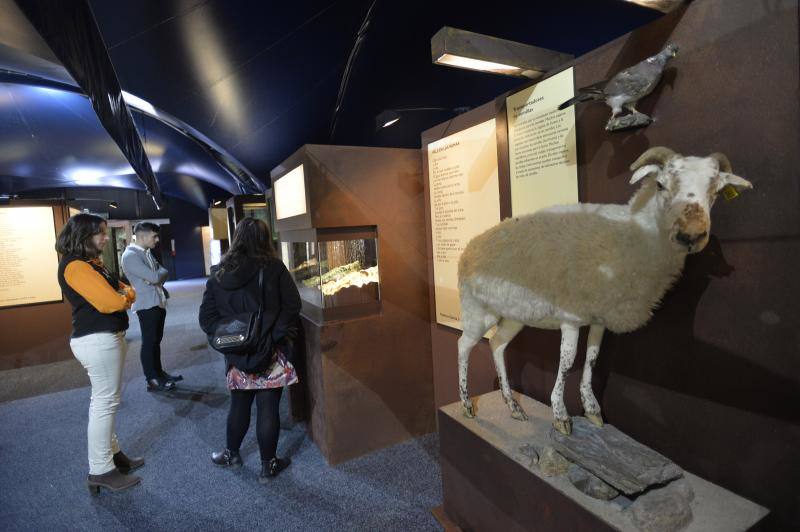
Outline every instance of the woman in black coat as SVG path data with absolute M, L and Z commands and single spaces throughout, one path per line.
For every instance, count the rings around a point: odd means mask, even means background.
M 254 399 L 257 405 L 257 434 L 262 464 L 259 482 L 263 483 L 289 465 L 289 458 L 278 458 L 276 454 L 280 425 L 278 408 L 283 387 L 298 382 L 296 371 L 285 355 L 297 333 L 295 328 L 301 305 L 300 297 L 291 275 L 273 250 L 269 228 L 263 221 L 246 217 L 236 227 L 231 246 L 208 280 L 199 313 L 200 326 L 209 337 L 213 335 L 220 320 L 224 317 L 246 312 L 256 312 L 259 307 L 259 299 L 263 298 L 262 335 L 256 352 L 243 355 L 226 355 L 227 371 L 227 385 L 231 392 L 231 403 L 227 421 L 227 442 L 225 450 L 212 453 L 212 461 L 219 466 L 237 468 L 243 464 L 238 450 L 249 427 L 251 407 Z M 259 271 L 263 271 L 263 291 L 259 294 Z

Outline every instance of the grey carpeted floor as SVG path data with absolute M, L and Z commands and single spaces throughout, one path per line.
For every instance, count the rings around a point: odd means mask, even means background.
M 168 316 L 163 358 L 168 371 L 178 371 L 186 377 L 179 391 L 167 396 L 146 392 L 138 360 L 138 331 L 135 317 L 128 335 L 130 345 L 122 403 L 117 419 L 117 434 L 126 453 L 145 456 L 146 465 L 137 472 L 143 479 L 142 484 L 122 493 L 102 492 L 99 497 L 91 497 L 85 488 L 86 464 L 86 426 L 89 395 L 88 381 L 71 360 L 50 368 L 0 375 L 3 387 L 19 377 L 26 383 L 22 395 L 36 395 L 0 403 L 0 530 L 440 530 L 429 510 L 442 503 L 437 436 L 431 435 L 388 448 L 334 467 L 328 466 L 315 445 L 307 438 L 304 423 L 291 425 L 284 400 L 279 455 L 291 456 L 293 464 L 264 487 L 256 482 L 260 464 L 253 424 L 241 450 L 246 466 L 237 472 L 218 468 L 211 463 L 208 454 L 224 445 L 224 428 L 229 399 L 223 377 L 224 365 L 219 356 L 205 348 L 203 335 L 195 325 L 202 283 L 175 284 Z

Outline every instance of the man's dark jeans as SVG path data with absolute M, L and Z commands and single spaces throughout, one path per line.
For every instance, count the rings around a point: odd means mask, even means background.
M 161 361 L 161 353 L 160 346 L 163 336 L 166 313 L 165 309 L 158 307 L 154 307 L 149 309 L 137 311 L 140 324 L 142 338 L 141 351 L 141 362 L 144 374 L 147 379 L 160 379 L 163 372 Z

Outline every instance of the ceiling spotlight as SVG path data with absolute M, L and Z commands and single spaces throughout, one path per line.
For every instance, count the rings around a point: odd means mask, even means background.
M 376 131 L 390 126 L 399 121 L 402 113 L 417 112 L 425 112 L 434 111 L 449 112 L 457 114 L 460 114 L 470 110 L 470 107 L 458 107 L 454 108 L 438 107 L 421 107 L 417 108 L 413 108 L 391 109 L 385 110 L 376 116 Z
M 556 68 L 573 59 L 572 55 L 538 47 L 445 26 L 434 35 L 431 40 L 432 61 L 437 64 L 472 70 L 532 79 L 540 77 L 545 73 Z
M 380 114 L 376 116 L 376 130 L 388 127 L 400 120 L 400 114 L 395 110 L 383 110 Z

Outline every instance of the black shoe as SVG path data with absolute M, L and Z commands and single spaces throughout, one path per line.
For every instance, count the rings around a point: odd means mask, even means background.
M 114 464 L 121 473 L 126 474 L 144 465 L 144 459 L 140 457 L 131 458 L 126 456 L 121 450 L 113 455 Z
M 155 392 L 166 391 L 170 391 L 175 389 L 176 385 L 174 381 L 167 380 L 163 379 L 157 379 L 147 379 L 147 391 Z
M 283 470 L 287 468 L 291 464 L 291 460 L 288 458 L 280 458 L 274 457 L 268 461 L 262 461 L 262 466 L 258 481 L 263 484 L 267 482 L 269 478 L 274 477 Z
M 98 495 L 101 487 L 114 491 L 120 491 L 132 487 L 140 482 L 142 478 L 132 475 L 128 475 L 122 473 L 116 468 L 108 472 L 100 475 L 89 475 L 87 479 L 87 487 L 92 495 Z
M 232 451 L 226 448 L 225 450 L 218 452 L 213 452 L 211 458 L 213 463 L 222 467 L 229 467 L 235 469 L 242 467 L 242 460 L 238 451 Z
M 162 379 L 169 381 L 176 382 L 184 380 L 182 375 L 172 375 L 166 372 L 162 371 L 160 375 Z

